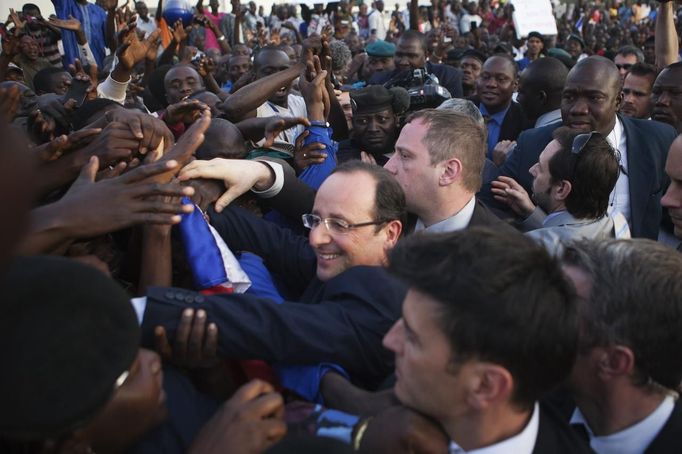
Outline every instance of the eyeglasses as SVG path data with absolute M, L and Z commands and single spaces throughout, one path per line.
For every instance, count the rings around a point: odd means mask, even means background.
M 619 70 L 624 69 L 625 71 L 629 71 L 632 68 L 633 64 L 616 64 L 616 65 Z
M 357 228 L 372 225 L 379 225 L 388 221 L 382 220 L 365 222 L 361 223 L 351 224 L 342 219 L 334 218 L 321 218 L 320 216 L 313 214 L 304 214 L 302 217 L 304 227 L 312 230 L 321 223 L 324 223 L 328 231 L 341 234 L 346 234 L 351 230 Z

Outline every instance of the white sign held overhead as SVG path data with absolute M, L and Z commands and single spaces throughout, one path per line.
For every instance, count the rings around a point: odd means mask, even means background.
M 557 29 L 556 22 L 550 0 L 510 0 L 514 7 L 513 20 L 518 38 L 527 37 L 529 32 L 536 31 L 544 35 L 557 35 Z

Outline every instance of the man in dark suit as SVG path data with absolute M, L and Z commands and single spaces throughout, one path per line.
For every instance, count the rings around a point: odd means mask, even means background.
M 678 453 L 682 451 L 682 442 L 679 437 L 682 426 L 682 405 L 676 396 L 682 377 L 682 357 L 678 354 L 682 346 L 682 334 L 679 329 L 682 319 L 682 255 L 648 239 L 631 240 L 583 241 L 568 249 L 564 258 L 566 272 L 574 282 L 579 298 L 580 333 L 578 358 L 573 369 L 569 382 L 577 406 L 570 417 L 571 424 L 582 426 L 582 432 L 586 432 L 592 448 L 598 453 Z
M 518 86 L 518 68 L 512 59 L 502 55 L 497 55 L 487 59 L 476 82 L 477 94 L 472 100 L 477 106 L 486 120 L 487 132 L 487 157 L 495 162 L 493 151 L 500 140 L 515 141 L 520 133 L 530 126 L 518 103 L 512 101 L 512 97 Z
M 162 325 L 173 339 L 182 311 L 199 303 L 206 312 L 206 321 L 215 323 L 220 334 L 218 350 L 221 356 L 229 358 L 256 359 L 291 365 L 315 365 L 326 362 L 340 365 L 359 386 L 375 389 L 392 370 L 392 357 L 381 347 L 381 338 L 398 317 L 405 288 L 383 269 L 387 259 L 386 254 L 396 243 L 401 233 L 405 207 L 404 194 L 393 178 L 380 167 L 355 161 L 338 167 L 319 189 L 311 212 L 305 216 L 304 225 L 312 230 L 308 239 L 231 207 L 219 213 L 209 211 L 212 223 L 232 251 L 250 251 L 261 257 L 271 273 L 279 277 L 296 297 L 282 303 L 247 295 L 204 296 L 188 290 L 161 288 L 153 288 L 148 291 L 144 314 L 143 333 L 147 342 L 152 344 L 155 328 Z M 229 161 L 209 160 L 215 170 L 216 163 Z M 219 170 L 213 177 L 222 179 L 223 172 Z M 250 163 L 265 168 L 262 163 Z
M 682 136 L 678 136 L 670 148 L 665 167 L 666 173 L 671 181 L 670 185 L 665 194 L 661 200 L 661 204 L 667 209 L 672 221 L 674 225 L 674 233 L 677 238 L 682 240 Z
M 425 36 L 421 33 L 411 30 L 404 32 L 398 42 L 394 58 L 395 69 L 391 71 L 382 72 L 374 74 L 370 79 L 368 84 L 373 85 L 382 85 L 399 75 L 399 74 L 416 69 L 425 69 L 427 73 L 435 75 L 439 79 L 439 84 L 447 89 L 450 93 L 452 97 L 463 97 L 462 82 L 462 78 L 460 70 L 449 66 L 439 64 L 435 64 L 426 61 L 427 44 Z
M 620 157 L 621 173 L 610 200 L 613 209 L 621 212 L 628 221 L 632 236 L 657 239 L 661 217 L 660 199 L 667 181 L 664 171 L 664 165 L 668 150 L 676 135 L 672 127 L 656 122 L 628 118 L 616 114 L 622 98 L 620 90 L 620 76 L 614 62 L 601 57 L 590 57 L 580 61 L 569 73 L 563 93 L 561 109 L 563 125 L 585 132 L 597 131 L 604 135 Z M 540 153 L 552 139 L 553 130 L 562 125 L 558 123 L 522 132 L 517 141 L 517 145 L 500 169 L 500 175 L 514 178 L 528 193 L 532 187 L 532 177 L 528 171 L 538 160 Z M 494 204 L 490 189 L 489 182 L 485 182 L 481 196 L 486 203 Z
M 406 238 L 392 251 L 390 269 L 410 286 L 403 303 L 402 316 L 384 338 L 384 345 L 396 354 L 396 375 L 395 394 L 401 404 L 429 416 L 450 438 L 449 452 L 467 452 L 484 448 L 517 454 L 546 453 L 579 453 L 590 451 L 563 421 L 538 404 L 539 397 L 569 376 L 577 350 L 578 327 L 576 306 L 570 285 L 566 281 L 558 264 L 546 252 L 526 238 L 485 229 L 477 228 L 462 232 Z M 366 440 L 360 440 L 359 445 L 381 442 L 395 434 L 389 430 L 379 434 L 371 430 L 375 420 L 370 420 L 364 430 Z M 430 442 L 414 436 L 415 444 Z

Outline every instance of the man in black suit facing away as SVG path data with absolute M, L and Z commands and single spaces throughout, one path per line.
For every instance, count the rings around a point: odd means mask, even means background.
M 576 405 L 570 418 L 570 423 L 587 436 L 593 449 L 599 454 L 629 453 L 660 454 L 681 452 L 682 408 L 677 395 L 682 377 L 682 358 L 679 353 L 682 347 L 682 254 L 646 239 L 633 240 L 583 241 L 566 250 L 564 259 L 566 272 L 573 280 L 580 298 L 578 309 L 581 328 L 578 357 L 569 381 Z
M 570 71 L 563 91 L 561 108 L 562 122 L 526 131 L 518 137 L 516 148 L 510 153 L 500 171 L 500 175 L 513 178 L 528 192 L 532 187 L 532 177 L 528 171 L 537 161 L 541 152 L 551 140 L 554 129 L 562 125 L 584 132 L 597 131 L 604 135 L 620 157 L 621 173 L 610 199 L 612 209 L 620 211 L 628 221 L 632 236 L 657 239 L 661 220 L 661 197 L 665 189 L 667 179 L 664 172 L 664 166 L 668 150 L 677 133 L 671 126 L 652 121 L 632 119 L 617 114 L 622 98 L 618 69 L 613 62 L 602 57 L 593 56 L 582 60 Z M 480 197 L 487 203 L 494 203 L 488 182 L 485 183 Z
M 403 32 L 398 42 L 394 58 L 395 69 L 391 71 L 386 71 L 374 74 L 370 79 L 368 85 L 382 85 L 402 73 L 416 69 L 425 69 L 427 73 L 435 75 L 439 79 L 439 84 L 447 89 L 450 93 L 452 97 L 458 98 L 463 96 L 462 82 L 462 78 L 460 70 L 449 66 L 427 62 L 426 57 L 427 45 L 426 38 L 422 33 L 411 30 Z

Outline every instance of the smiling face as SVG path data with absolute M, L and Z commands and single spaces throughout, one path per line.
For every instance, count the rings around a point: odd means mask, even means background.
M 662 207 L 667 208 L 674 225 L 674 235 L 682 240 L 682 136 L 678 136 L 671 146 L 666 163 L 665 170 L 671 181 L 670 185 L 661 200 Z
M 386 264 L 388 250 L 393 247 L 398 237 L 392 233 L 392 222 L 379 225 L 369 225 L 352 229 L 344 234 L 328 230 L 323 222 L 310 230 L 309 241 L 317 256 L 317 277 L 323 281 L 327 281 L 351 267 L 360 265 L 381 266 Z M 376 181 L 370 174 L 360 171 L 349 172 L 341 172 L 330 175 L 321 186 L 317 193 L 312 213 L 322 218 L 333 218 L 340 219 L 350 224 L 354 224 L 377 221 L 375 203 Z
M 570 71 L 562 94 L 561 111 L 564 125 L 583 132 L 597 131 L 604 135 L 608 135 L 614 126 L 621 99 L 619 77 L 617 70 L 613 64 L 597 60 L 586 59 Z
M 267 49 L 260 52 L 256 57 L 254 64 L 256 72 L 256 78 L 260 79 L 269 75 L 288 69 L 292 63 L 286 53 L 280 50 L 272 49 Z M 273 94 L 269 100 L 275 104 L 282 106 L 286 106 L 288 96 L 291 89 L 292 81 L 290 83 L 282 87 Z
M 477 92 L 479 96 L 489 113 L 495 113 L 504 109 L 510 105 L 513 94 L 517 87 L 517 81 L 516 74 L 513 62 L 505 57 L 495 56 L 488 59 L 483 66 L 479 77 L 477 80 Z

